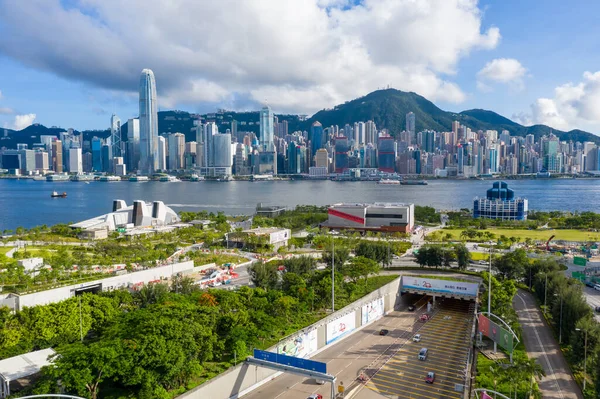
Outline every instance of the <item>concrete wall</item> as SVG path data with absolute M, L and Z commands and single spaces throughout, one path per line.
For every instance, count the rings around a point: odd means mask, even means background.
M 24 295 L 9 294 L 9 297 L 18 297 L 18 301 L 17 310 L 21 310 L 25 307 L 29 307 L 59 302 L 75 295 L 75 291 L 88 287 L 100 284 L 103 291 L 117 289 L 128 286 L 129 284 L 146 283 L 168 277 L 174 274 L 194 269 L 193 261 L 189 261 L 170 265 L 152 268 L 145 270 L 97 280 L 87 282 Z
M 340 342 L 373 321 L 361 326 L 362 316 L 362 306 L 380 297 L 384 297 L 384 309 L 387 314 L 400 304 L 400 276 L 393 281 L 329 316 L 304 329 L 296 334 L 286 337 L 286 341 L 304 332 L 317 328 L 317 351 L 308 356 L 308 358 Z M 180 398 L 193 399 L 201 399 L 205 398 L 218 399 L 239 398 L 282 374 L 272 370 L 249 365 L 244 362 L 194 389 L 178 397 Z M 352 333 L 345 336 L 326 346 L 326 331 L 327 323 L 351 312 L 355 312 L 356 328 Z M 272 352 L 277 352 L 277 345 L 267 349 Z

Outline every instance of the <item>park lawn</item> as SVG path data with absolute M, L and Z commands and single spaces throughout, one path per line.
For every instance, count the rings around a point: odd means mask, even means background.
M 490 257 L 489 252 L 476 252 L 472 251 L 471 253 L 470 251 L 471 256 L 471 260 L 476 261 L 480 261 L 482 260 L 489 261 Z M 494 258 L 498 256 L 499 255 L 493 255 Z
M 518 237 L 522 241 L 528 238 L 538 241 L 546 241 L 553 235 L 555 236 L 553 240 L 578 241 L 600 241 L 600 233 L 571 229 L 555 229 L 539 230 L 517 229 L 488 229 L 484 230 L 476 230 L 482 232 L 486 231 L 495 235 L 495 239 L 499 238 L 502 234 L 508 237 Z M 461 240 L 460 234 L 465 229 L 444 229 L 440 231 L 444 234 L 451 234 L 453 240 Z
M 190 256 L 193 259 L 196 266 L 213 263 L 218 264 L 216 265 L 221 266 L 227 263 L 236 264 L 244 263 L 248 261 L 246 258 L 239 256 L 227 254 L 200 253 L 195 253 Z
M 12 247 L 0 247 L 0 255 L 4 255 L 12 249 L 14 248 Z

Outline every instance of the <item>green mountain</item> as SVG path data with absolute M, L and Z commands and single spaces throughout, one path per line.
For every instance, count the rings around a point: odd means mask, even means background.
M 365 96 L 328 109 L 321 110 L 305 121 L 297 115 L 277 115 L 280 122 L 287 119 L 290 133 L 297 130 L 309 130 L 313 122 L 318 121 L 325 127 L 336 125 L 342 127 L 346 124 L 362 121 L 373 120 L 379 128 L 387 128 L 393 136 L 405 129 L 406 114 L 412 112 L 416 115 L 416 131 L 427 130 L 450 131 L 452 122 L 456 120 L 475 131 L 480 130 L 507 130 L 513 135 L 522 136 L 533 134 L 536 140 L 552 132 L 565 141 L 590 141 L 600 144 L 600 137 L 578 129 L 565 132 L 543 125 L 523 126 L 494 112 L 481 109 L 474 109 L 456 113 L 444 111 L 428 100 L 414 92 L 404 92 L 392 89 L 374 91 Z M 220 110 L 214 113 L 199 115 L 183 111 L 162 111 L 158 113 L 159 134 L 180 132 L 186 135 L 186 141 L 195 141 L 195 133 L 193 129 L 194 120 L 212 121 L 216 122 L 221 132 L 232 129 L 232 123 L 236 120 L 238 131 L 253 132 L 259 135 L 259 112 L 239 112 Z M 39 136 L 47 134 L 56 135 L 65 129 L 34 124 L 20 131 L 15 131 L 8 129 L 0 130 L 0 147 L 15 148 L 17 143 L 25 143 L 29 145 L 40 142 Z M 105 138 L 111 134 L 108 130 L 75 132 L 83 135 L 85 140 L 90 140 L 94 136 Z M 123 123 L 122 140 L 127 141 L 127 123 Z

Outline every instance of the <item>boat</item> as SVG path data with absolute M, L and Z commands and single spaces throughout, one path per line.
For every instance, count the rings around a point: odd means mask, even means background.
M 399 183 L 402 185 L 428 185 L 428 182 L 424 180 L 406 180 L 408 181 L 403 181 Z
M 194 182 L 200 181 L 204 181 L 205 179 L 205 177 L 203 176 L 193 175 L 190 177 L 190 181 L 196 181 Z
M 386 179 L 382 179 L 377 182 L 377 184 L 388 185 L 397 185 L 401 183 L 397 180 Z
M 91 174 L 79 174 L 71 177 L 71 181 L 76 182 L 80 182 L 82 181 L 87 182 L 92 181 L 95 179 L 95 175 Z
M 66 192 L 60 193 L 53 191 L 51 195 L 51 198 L 65 198 L 67 197 L 67 193 Z
M 228 175 L 229 176 L 227 176 L 220 178 L 217 179 L 217 182 L 229 182 L 233 180 L 233 178 L 232 177 Z
M 51 174 L 53 175 L 48 175 L 46 178 L 46 180 L 51 182 L 62 181 L 68 181 L 69 179 L 69 175 L 67 174 Z
M 174 176 L 164 176 L 159 179 L 160 182 L 180 182 L 181 180 Z
M 253 175 L 250 177 L 250 181 L 272 181 L 273 179 L 273 175 L 267 174 L 263 175 Z
M 116 182 L 121 181 L 121 178 L 118 176 L 101 176 L 99 180 L 99 181 L 104 182 Z
M 129 178 L 130 183 L 131 182 L 144 182 L 149 181 L 149 177 L 147 176 L 133 176 Z

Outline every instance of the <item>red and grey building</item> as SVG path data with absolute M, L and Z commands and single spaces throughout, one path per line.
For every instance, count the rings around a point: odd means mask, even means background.
M 403 232 L 408 233 L 412 231 L 414 226 L 414 204 L 384 203 L 362 204 L 339 203 L 333 205 L 328 208 L 328 221 L 320 226 L 332 230 L 351 229 L 361 231 L 396 232 Z

